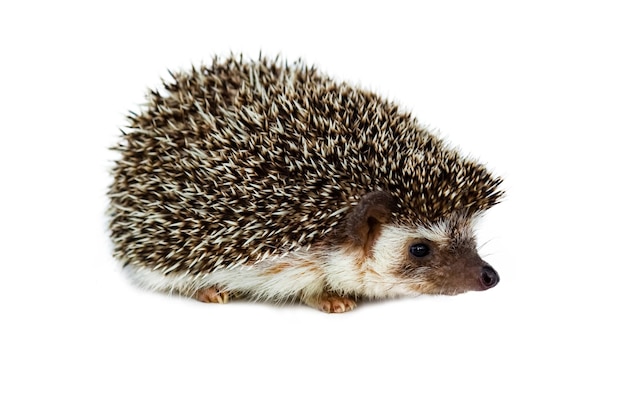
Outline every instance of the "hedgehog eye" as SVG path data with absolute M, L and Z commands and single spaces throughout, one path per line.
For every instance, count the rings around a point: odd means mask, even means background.
M 411 254 L 415 257 L 420 258 L 427 256 L 430 252 L 430 247 L 427 245 L 422 243 L 419 243 L 411 245 L 409 250 Z

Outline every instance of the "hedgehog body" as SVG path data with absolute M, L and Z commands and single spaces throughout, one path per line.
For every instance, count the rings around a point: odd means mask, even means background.
M 161 91 L 151 91 L 143 111 L 129 117 L 130 124 L 117 148 L 121 155 L 113 170 L 114 180 L 110 190 L 110 225 L 115 257 L 123 261 L 137 284 L 157 290 L 191 296 L 203 301 L 224 302 L 232 292 L 253 298 L 281 301 L 295 299 L 331 312 L 349 311 L 359 297 L 377 298 L 420 293 L 453 294 L 492 287 L 499 279 L 496 272 L 477 256 L 472 221 L 501 198 L 500 178 L 493 176 L 484 166 L 453 151 L 394 104 L 372 93 L 331 79 L 300 62 L 288 65 L 263 58 L 253 62 L 231 57 L 185 72 L 174 73 Z

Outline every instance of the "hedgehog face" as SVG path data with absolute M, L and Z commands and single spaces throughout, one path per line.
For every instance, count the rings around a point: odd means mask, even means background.
M 382 268 L 386 264 L 385 270 L 380 272 L 392 277 L 410 293 L 455 295 L 463 292 L 485 290 L 493 287 L 500 281 L 497 272 L 478 256 L 471 222 L 461 216 L 453 216 L 429 226 L 412 227 L 392 225 L 383 226 L 379 237 L 374 245 L 372 255 L 372 264 Z
M 391 285 L 397 294 L 440 294 L 453 295 L 469 291 L 479 291 L 494 287 L 500 281 L 497 272 L 478 256 L 474 234 L 473 218 L 461 213 L 454 213 L 434 223 L 422 223 L 406 225 L 390 220 L 390 212 L 393 208 L 392 200 L 386 192 L 375 192 L 366 195 L 352 212 L 347 223 L 355 236 L 352 240 L 362 257 L 362 273 L 370 294 L 376 295 L 379 284 Z
M 397 269 L 397 274 L 407 281 L 411 290 L 420 293 L 452 295 L 472 290 L 476 291 L 490 289 L 498 283 L 499 278 L 495 270 L 480 258 L 476 250 L 475 240 L 470 237 L 463 237 L 471 230 L 459 230 L 436 227 L 437 231 L 445 230 L 447 234 L 434 237 L 432 228 L 425 233 L 423 229 L 418 229 L 413 238 L 408 238 L 404 246 L 405 251 L 404 258 Z

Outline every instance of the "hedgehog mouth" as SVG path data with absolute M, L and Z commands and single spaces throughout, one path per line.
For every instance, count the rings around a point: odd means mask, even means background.
M 421 283 L 413 286 L 413 290 L 420 294 L 433 295 L 443 295 L 452 296 L 465 293 L 469 291 L 469 289 L 455 286 L 445 285 L 441 285 L 430 283 Z
M 439 291 L 436 291 L 432 294 L 439 295 L 443 295 L 452 296 L 461 294 L 465 293 L 469 291 L 468 289 L 454 288 L 447 287 L 439 289 Z

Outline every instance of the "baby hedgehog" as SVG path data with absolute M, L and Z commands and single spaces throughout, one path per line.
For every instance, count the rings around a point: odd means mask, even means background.
M 354 309 L 357 300 L 421 294 L 455 294 L 494 287 L 500 280 L 495 270 L 478 256 L 472 224 L 478 215 L 497 203 L 504 193 L 498 188 L 502 180 L 492 175 L 485 167 L 445 146 L 440 139 L 420 126 L 412 116 L 376 94 L 336 81 L 298 61 L 291 65 L 263 57 L 252 62 L 232 56 L 186 72 L 171 73 L 172 79 L 160 90 L 150 91 L 147 103 L 139 114 L 132 113 L 120 144 L 115 149 L 122 154 L 113 169 L 114 181 L 110 188 L 110 225 L 115 257 L 122 261 L 135 282 L 150 289 L 192 297 L 201 301 L 223 303 L 234 295 L 260 300 L 297 301 L 333 314 Z

